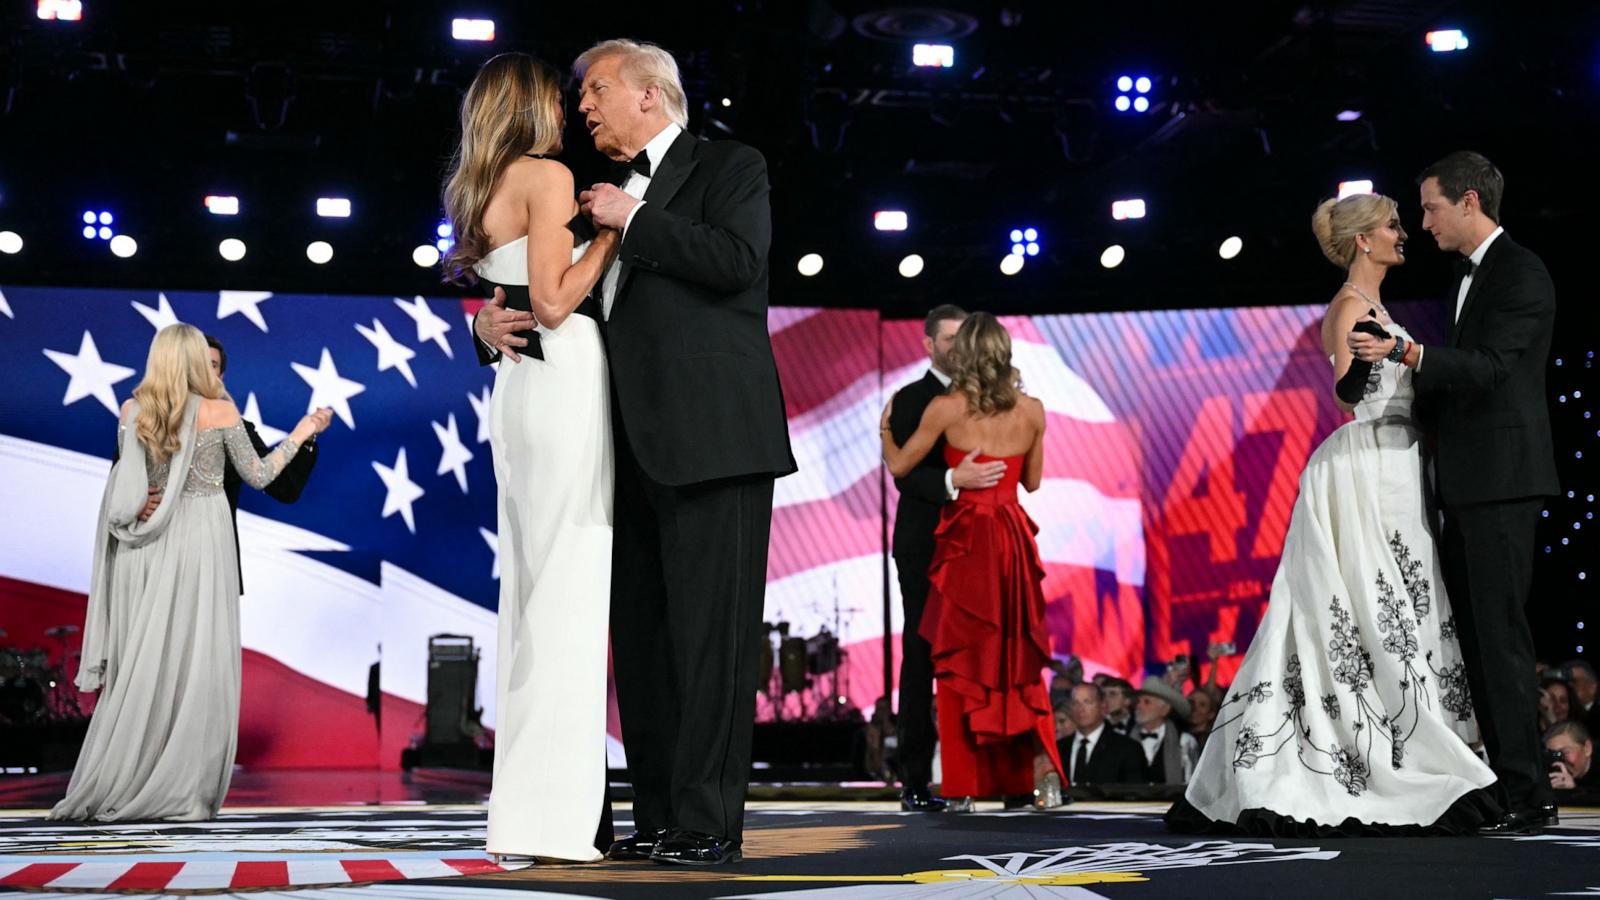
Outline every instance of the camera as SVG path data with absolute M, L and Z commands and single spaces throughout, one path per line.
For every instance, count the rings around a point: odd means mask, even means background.
M 1563 755 L 1560 750 L 1546 749 L 1545 753 L 1547 761 L 1547 767 L 1549 771 L 1556 771 L 1558 767 L 1565 767 L 1566 763 Z

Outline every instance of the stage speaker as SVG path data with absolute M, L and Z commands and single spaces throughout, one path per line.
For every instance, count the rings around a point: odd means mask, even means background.
M 482 711 L 475 709 L 477 671 L 479 655 L 470 636 L 440 634 L 429 637 L 425 743 L 431 745 L 472 744 L 475 726 Z

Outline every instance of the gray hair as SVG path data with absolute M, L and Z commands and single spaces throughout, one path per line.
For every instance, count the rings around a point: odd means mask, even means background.
M 677 63 L 669 52 L 655 44 L 624 39 L 613 39 L 599 43 L 580 55 L 574 62 L 574 73 L 581 82 L 586 72 L 598 60 L 612 56 L 623 56 L 621 70 L 624 77 L 636 87 L 646 88 L 654 86 L 659 88 L 668 119 L 683 128 L 688 128 L 688 111 L 686 93 L 683 87 Z

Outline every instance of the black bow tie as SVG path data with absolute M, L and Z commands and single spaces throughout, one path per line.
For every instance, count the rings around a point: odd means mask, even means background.
M 1455 273 L 1458 278 L 1466 278 L 1474 275 L 1478 264 L 1473 262 L 1470 258 L 1459 258 L 1454 265 Z
M 1159 740 L 1162 735 L 1158 732 L 1141 732 L 1140 736 L 1141 740 Z
M 616 179 L 616 183 L 620 186 L 625 184 L 630 173 L 636 173 L 647 179 L 651 177 L 651 168 L 647 150 L 642 150 L 629 161 L 621 162 L 613 162 L 613 169 Z

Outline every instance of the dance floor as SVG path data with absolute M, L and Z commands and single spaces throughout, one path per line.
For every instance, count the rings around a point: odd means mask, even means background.
M 637 898 L 772 898 L 778 900 L 914 900 L 1197 897 L 1482 898 L 1600 895 L 1600 810 L 1564 810 L 1563 826 L 1537 838 L 1334 839 L 1322 841 L 1195 838 L 1168 834 L 1160 823 L 1161 803 L 1078 803 L 1058 812 L 1009 811 L 984 803 L 974 815 L 902 814 L 894 804 L 870 801 L 753 801 L 748 814 L 744 863 L 722 869 L 685 869 L 645 863 L 500 867 L 483 854 L 484 812 L 479 802 L 453 803 L 449 793 L 476 794 L 472 786 L 399 784 L 397 776 L 372 773 L 367 783 L 349 773 L 325 773 L 328 785 L 344 782 L 356 793 L 388 790 L 377 804 L 360 797 L 343 805 L 262 806 L 247 777 L 218 821 L 189 824 L 68 825 L 46 822 L 41 808 L 0 810 L 0 899 L 70 891 L 76 898 L 144 895 L 324 898 Z M 59 789 L 58 779 L 0 780 L 0 805 L 15 806 L 32 793 Z M 617 804 L 618 830 L 632 826 L 628 804 Z

